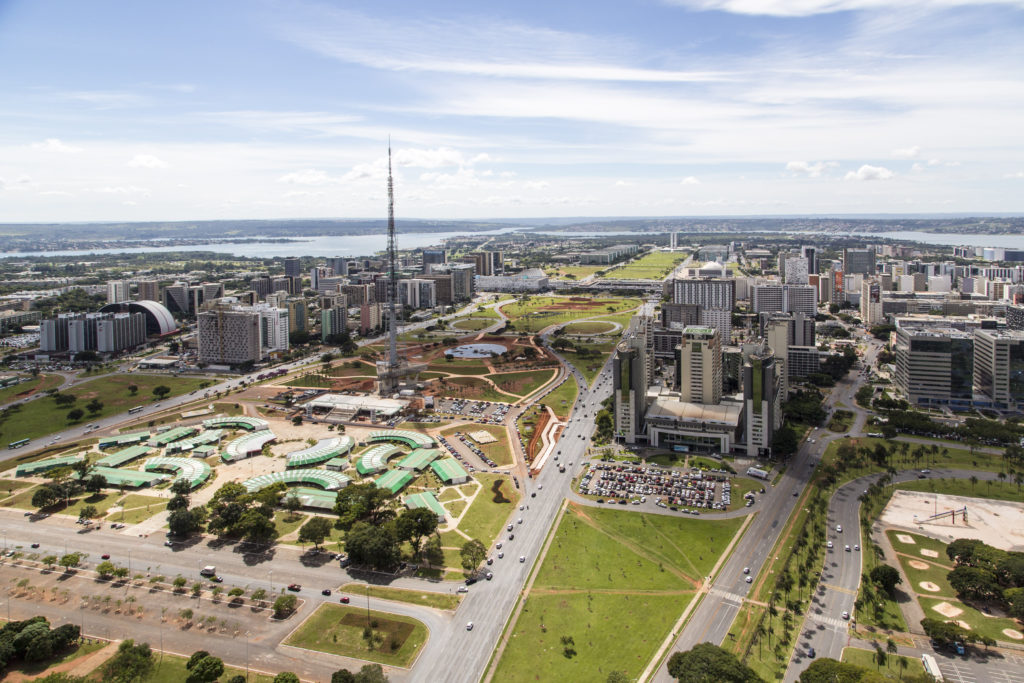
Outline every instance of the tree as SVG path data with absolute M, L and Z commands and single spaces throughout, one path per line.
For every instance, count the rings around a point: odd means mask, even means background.
M 282 672 L 277 674 L 273 680 L 273 683 L 301 683 L 297 675 L 291 672 Z
M 302 526 L 299 532 L 298 539 L 300 543 L 312 543 L 316 548 L 320 545 L 330 533 L 333 528 L 333 524 L 331 520 L 327 518 L 318 516 L 314 516 Z
M 486 557 L 487 550 L 483 543 L 477 539 L 472 539 L 464 543 L 461 548 L 460 553 L 462 565 L 466 572 L 471 573 L 477 569 Z
M 194 654 L 187 666 L 190 672 L 185 683 L 211 683 L 217 680 L 224 672 L 224 666 L 221 659 L 200 651 Z M 195 661 L 195 655 L 201 653 L 206 655 Z
M 731 653 L 710 643 L 702 643 L 685 652 L 676 652 L 670 658 L 667 665 L 669 674 L 678 680 L 687 683 L 709 683 L 713 682 L 732 683 L 759 683 L 763 680 L 751 669 L 742 663 Z
M 899 584 L 903 582 L 898 570 L 891 566 L 885 564 L 881 564 L 871 569 L 870 576 L 872 582 L 877 585 L 892 599 L 895 588 Z
M 287 616 L 293 612 L 297 604 L 297 599 L 295 595 L 289 594 L 278 596 L 273 605 L 274 617 L 281 618 Z
M 67 413 L 66 417 L 69 422 L 76 422 L 80 420 L 84 417 L 85 413 L 82 409 L 76 408 L 71 410 Z
M 170 387 L 163 385 L 158 385 L 152 389 L 152 394 L 157 400 L 161 400 L 171 393 Z
M 433 534 L 437 529 L 438 523 L 437 514 L 425 508 L 417 508 L 404 511 L 396 520 L 396 526 L 399 540 L 411 542 L 414 557 L 419 556 L 422 538 Z
M 151 650 L 148 643 L 135 644 L 134 640 L 128 639 L 120 643 L 117 653 L 102 666 L 103 680 L 115 683 L 128 683 L 145 677 L 151 673 L 154 667 Z

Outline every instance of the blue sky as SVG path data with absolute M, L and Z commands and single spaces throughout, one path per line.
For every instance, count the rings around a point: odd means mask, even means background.
M 0 0 L 0 221 L 173 220 L 224 218 L 377 217 L 385 215 L 386 144 L 390 134 L 394 151 L 397 216 L 448 219 L 499 217 L 968 212 L 1024 212 L 1024 0 L 625 0 L 482 2 L 297 2 L 272 0 L 143 2 Z

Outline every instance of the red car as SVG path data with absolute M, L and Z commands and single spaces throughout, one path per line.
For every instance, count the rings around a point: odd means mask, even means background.
M 350 601 L 349 597 L 345 596 L 344 596 L 340 598 L 340 602 L 344 604 L 348 604 Z

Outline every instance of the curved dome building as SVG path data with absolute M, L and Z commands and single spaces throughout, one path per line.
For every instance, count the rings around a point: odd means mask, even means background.
M 168 308 L 157 302 L 148 300 L 141 300 L 103 305 L 99 312 L 116 313 L 122 312 L 133 313 L 141 313 L 145 315 L 147 336 L 163 336 L 176 332 L 178 327 Z

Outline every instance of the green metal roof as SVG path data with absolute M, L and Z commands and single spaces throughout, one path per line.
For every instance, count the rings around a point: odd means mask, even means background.
M 410 509 L 425 508 L 433 511 L 439 518 L 444 518 L 446 515 L 444 508 L 438 501 L 433 493 L 429 492 L 423 492 L 406 496 L 404 500 L 405 506 Z
M 460 479 L 468 477 L 466 470 L 454 459 L 450 458 L 445 459 L 432 462 L 430 466 L 440 479 L 445 482 L 449 482 L 455 479 Z
M 147 446 L 141 445 L 135 445 L 101 458 L 95 462 L 97 466 L 115 468 L 120 467 L 131 461 L 144 456 L 151 452 L 153 449 Z
M 419 471 L 441 456 L 441 451 L 437 449 L 416 449 L 398 463 L 398 467 L 402 469 Z
M 387 472 L 374 481 L 375 487 L 389 490 L 392 495 L 396 494 L 413 480 L 413 475 L 407 471 L 395 469 Z

